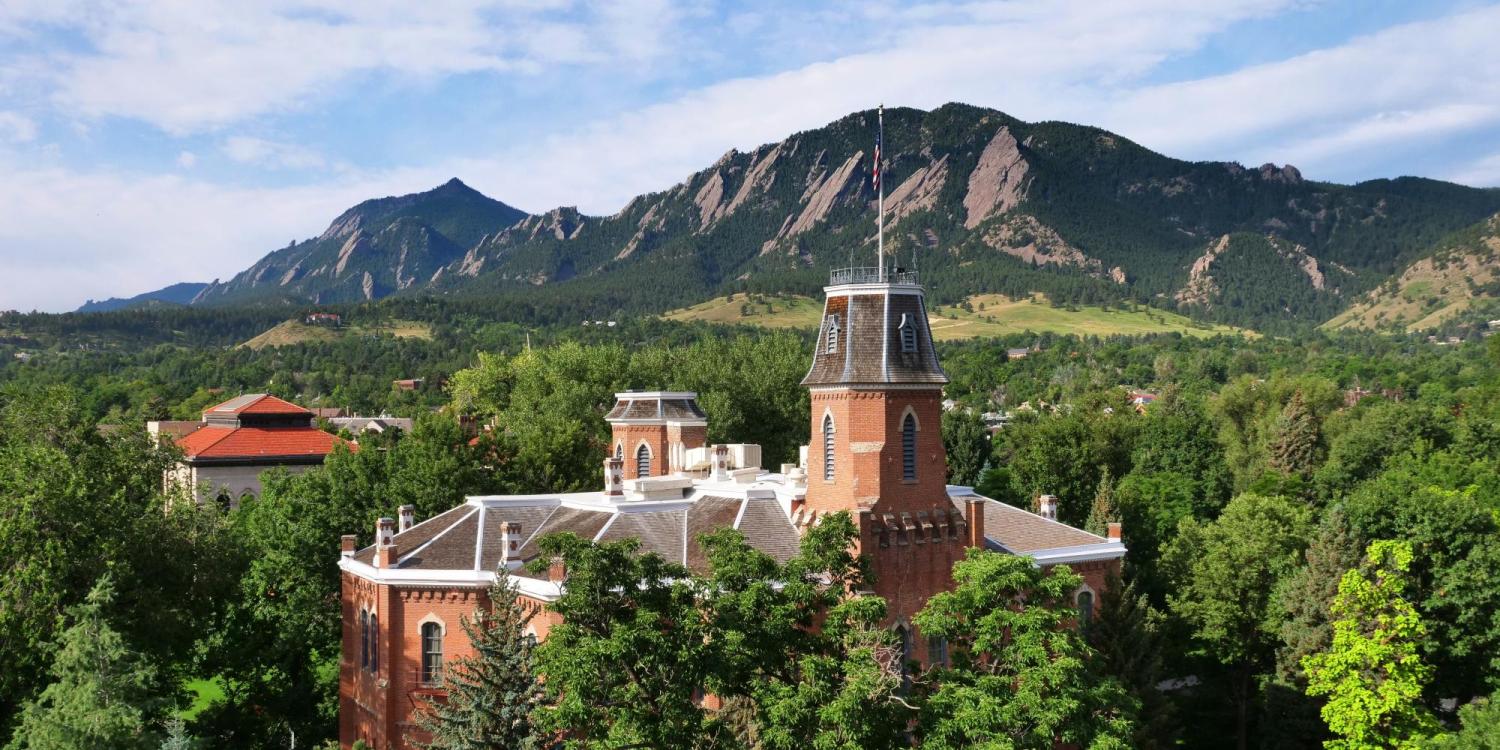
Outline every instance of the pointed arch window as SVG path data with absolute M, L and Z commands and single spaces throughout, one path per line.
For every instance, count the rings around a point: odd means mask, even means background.
M 360 667 L 367 670 L 369 666 L 370 645 L 369 642 L 369 617 L 366 610 L 361 609 L 358 618 L 358 623 L 360 635 Z
M 1087 590 L 1083 590 L 1078 593 L 1076 599 L 1076 603 L 1079 621 L 1082 627 L 1086 627 L 1092 621 L 1094 610 L 1094 596 L 1092 592 Z
M 826 353 L 832 354 L 837 352 L 839 341 L 840 332 L 839 315 L 831 315 L 829 318 L 829 323 L 826 335 Z
M 649 448 L 646 444 L 642 443 L 639 447 L 636 453 L 636 468 L 637 476 L 643 478 L 652 476 L 651 472 L 652 464 L 652 457 Z
M 421 627 L 421 682 L 426 685 L 442 685 L 443 661 L 442 626 L 435 622 L 426 622 Z
M 834 449 L 835 445 L 834 438 L 835 429 L 833 420 L 831 415 L 825 415 L 822 426 L 823 446 L 823 472 L 825 481 L 833 481 L 835 474 Z
M 369 619 L 369 639 L 370 643 L 369 656 L 369 670 L 373 673 L 378 674 L 379 668 L 379 637 L 378 614 L 371 612 Z
M 916 450 L 917 424 L 913 414 L 908 413 L 903 420 L 901 441 L 902 449 L 902 468 L 904 480 L 916 480 Z
M 623 461 L 624 456 L 623 453 L 623 443 L 617 443 L 615 447 L 614 455 L 614 459 Z
M 917 350 L 917 333 L 915 325 L 910 314 L 903 314 L 898 328 L 900 340 L 901 351 L 904 353 L 915 353 Z

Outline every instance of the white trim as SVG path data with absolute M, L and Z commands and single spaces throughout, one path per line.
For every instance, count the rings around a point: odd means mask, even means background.
M 477 570 L 482 568 L 482 557 L 486 519 L 487 506 L 481 505 L 479 509 L 479 514 L 476 524 L 476 539 L 474 553 L 474 561 L 473 568 Z
M 891 379 L 888 361 L 890 329 L 891 296 L 887 293 L 884 298 L 882 325 L 881 350 L 882 362 L 881 373 L 883 378 L 888 381 Z
M 447 632 L 447 627 L 445 621 L 434 612 L 429 611 L 423 618 L 416 623 L 419 639 L 422 631 L 426 624 L 433 623 L 439 625 L 440 637 L 445 637 Z
M 750 500 L 749 492 L 745 498 L 740 499 L 741 505 L 732 524 L 731 528 L 738 530 L 741 524 Z
M 605 523 L 596 534 L 592 537 L 591 541 L 597 543 L 613 524 L 615 520 L 619 518 L 621 514 L 617 513 L 610 516 Z
M 1116 541 L 1100 544 L 1095 544 L 1034 550 L 1023 554 L 1042 565 L 1053 565 L 1111 560 L 1123 557 L 1127 550 L 1122 543 Z
M 825 286 L 823 290 L 825 297 L 836 296 L 847 296 L 881 294 L 888 294 L 892 292 L 899 292 L 903 294 L 914 294 L 918 296 L 924 296 L 923 286 L 916 284 L 883 283 L 845 284 L 833 286 Z
M 904 423 L 907 416 L 911 416 L 916 426 L 916 431 L 920 433 L 922 429 L 920 418 L 912 405 L 908 404 L 902 412 L 898 423 L 904 428 Z
M 696 392 L 682 391 L 627 391 L 613 394 L 616 399 L 632 401 L 637 400 L 696 400 L 698 395 Z

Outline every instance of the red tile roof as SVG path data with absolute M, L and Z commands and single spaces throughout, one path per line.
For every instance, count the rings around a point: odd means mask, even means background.
M 205 417 L 210 414 L 310 414 L 309 411 L 297 405 L 267 394 L 248 394 L 234 398 L 204 411 Z
M 326 456 L 336 445 L 345 444 L 344 440 L 312 427 L 246 427 L 234 428 L 208 425 L 176 441 L 188 458 L 241 458 L 303 456 Z

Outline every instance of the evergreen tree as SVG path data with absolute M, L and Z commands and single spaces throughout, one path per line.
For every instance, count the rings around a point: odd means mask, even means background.
M 155 744 L 149 731 L 158 702 L 149 694 L 156 670 L 128 646 L 106 620 L 105 613 L 113 603 L 115 594 L 112 579 L 107 573 L 97 581 L 83 603 L 68 610 L 73 624 L 61 633 L 57 641 L 57 654 L 50 671 L 55 679 L 36 699 L 22 708 L 18 727 L 6 750 L 76 750 L 148 748 Z
M 1320 424 L 1306 402 L 1301 390 L 1297 390 L 1276 421 L 1269 448 L 1269 466 L 1284 474 L 1307 478 L 1317 468 L 1321 457 L 1322 438 Z
M 1105 467 L 1097 489 L 1085 529 L 1090 533 L 1103 536 L 1107 533 L 1109 523 L 1119 521 L 1120 517 L 1118 508 L 1115 501 L 1114 481 L 1109 468 Z
M 1303 566 L 1285 582 L 1277 595 L 1286 616 L 1280 630 L 1283 645 L 1277 653 L 1278 678 L 1306 686 L 1301 664 L 1306 656 L 1325 650 L 1331 642 L 1333 631 L 1329 613 L 1344 574 L 1359 565 L 1362 555 L 1362 545 L 1342 509 L 1335 507 L 1330 509 L 1321 522 L 1318 531 L 1305 552 Z
M 160 746 L 160 750 L 193 750 L 197 745 L 193 738 L 187 733 L 184 720 L 178 718 L 172 718 L 166 724 L 168 734 Z
M 416 717 L 418 726 L 432 738 L 421 746 L 434 750 L 529 750 L 537 745 L 529 715 L 540 695 L 533 654 L 534 644 L 525 629 L 535 613 L 520 605 L 514 584 L 501 572 L 489 590 L 489 611 L 480 610 L 460 621 L 476 653 L 473 657 L 454 660 L 448 668 L 445 682 L 447 700 L 428 702 Z
M 1458 715 L 1461 727 L 1458 731 L 1437 736 L 1427 745 L 1434 750 L 1500 750 L 1500 702 L 1491 697 L 1479 699 L 1459 709 Z
M 1167 677 L 1163 671 L 1162 656 L 1166 649 L 1161 630 L 1162 614 L 1152 608 L 1143 593 L 1139 593 L 1135 583 L 1126 584 L 1116 576 L 1112 576 L 1100 597 L 1096 619 L 1085 631 L 1088 641 L 1097 653 L 1101 672 L 1119 681 L 1140 703 L 1140 717 L 1132 737 L 1132 747 L 1148 750 L 1175 746 L 1178 729 L 1173 705 L 1156 686 Z
M 1333 604 L 1333 640 L 1327 650 L 1302 659 L 1310 695 L 1328 695 L 1322 714 L 1330 730 L 1344 738 L 1326 743 L 1327 747 L 1347 750 L 1408 747 L 1437 732 L 1436 718 L 1421 704 L 1421 696 L 1433 670 L 1421 660 L 1420 644 L 1427 631 L 1414 606 L 1402 596 L 1409 583 L 1408 571 L 1414 554 L 1410 542 L 1376 541 L 1370 545 L 1365 566 L 1345 573 Z

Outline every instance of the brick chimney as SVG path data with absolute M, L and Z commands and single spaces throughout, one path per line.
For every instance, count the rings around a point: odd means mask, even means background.
M 566 576 L 564 559 L 560 556 L 551 559 L 547 572 L 548 580 L 554 583 L 562 583 Z
M 977 498 L 970 498 L 965 508 L 967 532 L 966 546 L 983 548 L 985 544 L 984 500 Z
M 356 536 L 352 534 L 348 534 L 341 537 L 341 556 L 345 558 L 351 557 L 355 554 L 356 548 Z
M 519 559 L 519 547 L 522 540 L 520 522 L 509 522 L 502 523 L 501 534 L 501 549 L 500 566 L 505 567 L 510 561 Z
M 407 504 L 398 507 L 398 533 L 403 533 L 414 525 L 414 505 Z
M 376 547 L 375 566 L 381 568 L 393 567 L 398 557 L 394 539 L 395 531 L 395 520 L 388 517 L 381 517 L 376 524 Z
M 1119 522 L 1109 522 L 1107 528 L 1107 540 L 1118 542 L 1122 540 L 1122 524 Z
M 609 457 L 603 460 L 604 486 L 604 493 L 607 498 L 618 498 L 623 496 L 623 467 L 624 463 L 620 458 Z
M 1051 520 L 1057 520 L 1057 496 L 1049 494 L 1042 494 L 1038 500 L 1039 514 L 1044 518 Z
M 717 444 L 710 447 L 710 479 L 714 481 L 729 481 L 731 477 L 729 467 L 729 451 L 727 445 Z

